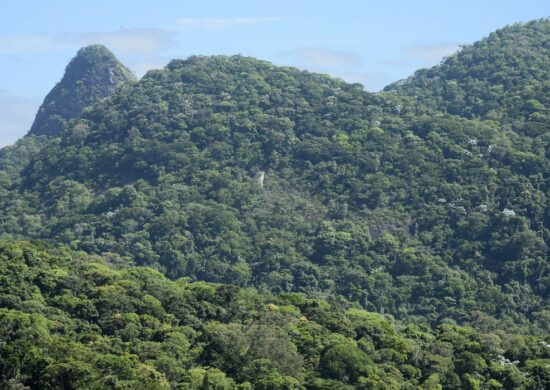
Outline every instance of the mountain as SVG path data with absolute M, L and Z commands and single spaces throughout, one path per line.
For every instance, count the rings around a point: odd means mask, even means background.
M 79 116 L 84 109 L 100 99 L 111 95 L 124 83 L 135 80 L 135 76 L 126 67 L 122 65 L 108 49 L 100 45 L 92 45 L 80 49 L 76 56 L 70 62 L 61 81 L 49 92 L 39 109 L 34 122 L 28 134 L 33 135 L 45 135 L 50 136 L 57 135 L 62 129 L 66 122 Z
M 381 314 L 329 304 L 325 301 L 292 294 L 273 296 L 231 286 L 184 280 L 171 281 L 148 267 L 129 267 L 114 257 L 89 256 L 62 248 L 52 248 L 42 244 L 0 241 L 0 342 L 0 386 L 5 389 L 244 389 L 437 389 L 487 388 L 492 389 L 544 389 L 548 382 L 548 337 L 513 335 L 444 324 L 434 330 L 422 324 L 400 324 Z
M 142 265 L 152 266 L 168 276 L 249 286 L 276 293 L 291 291 L 355 304 L 402 319 L 421 318 L 433 325 L 449 320 L 467 324 L 477 321 L 479 312 L 499 319 L 500 326 L 507 329 L 541 323 L 549 308 L 548 295 L 550 291 L 548 185 L 549 163 L 540 149 L 549 141 L 507 131 L 494 122 L 453 116 L 417 104 L 410 97 L 365 92 L 362 86 L 241 56 L 214 56 L 172 61 L 165 69 L 152 71 L 137 82 L 96 103 L 37 153 L 4 190 L 7 195 L 1 199 L 0 232 L 7 237 L 49 239 L 93 254 L 115 253 Z
M 441 65 L 428 69 L 419 70 L 410 78 L 385 87 L 385 91 L 412 96 L 423 104 L 449 113 L 471 118 L 483 118 L 498 121 L 520 131 L 526 132 L 532 135 L 548 134 L 550 114 L 550 47 L 550 19 L 542 19 L 523 24 L 515 24 L 493 32 L 488 37 L 462 49 L 457 53 L 446 58 Z
M 54 136 L 28 137 L 0 152 L 0 382 L 6 388 L 134 388 L 349 389 L 353 388 L 410 389 L 545 389 L 549 387 L 550 341 L 550 139 L 545 114 L 549 64 L 546 60 L 547 19 L 504 28 L 428 70 L 423 70 L 378 94 L 367 93 L 360 85 L 243 56 L 196 56 L 174 61 L 92 103 Z

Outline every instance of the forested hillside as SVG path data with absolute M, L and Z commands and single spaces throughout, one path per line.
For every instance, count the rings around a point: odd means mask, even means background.
M 235 389 L 298 389 L 305 387 L 312 389 L 437 389 L 443 387 L 450 389 L 545 389 L 550 383 L 550 337 L 537 337 L 477 330 L 445 323 L 434 329 L 421 325 L 395 323 L 390 317 L 353 308 L 347 309 L 298 294 L 264 295 L 253 290 L 202 282 L 192 283 L 187 279 L 169 281 L 158 272 L 146 267 L 128 267 L 115 257 L 94 257 L 62 249 L 57 250 L 24 242 L 0 242 L 0 386 L 9 389 L 24 389 L 24 385 L 39 389 Z
M 342 296 L 369 309 L 402 316 L 421 315 L 433 324 L 449 316 L 461 322 L 471 320 L 471 312 L 479 310 L 516 324 L 546 315 L 548 288 L 548 160 L 544 157 L 545 133 L 536 138 L 505 131 L 496 122 L 463 119 L 424 108 L 406 98 L 366 93 L 362 88 L 323 76 L 273 65 L 250 58 L 221 56 L 172 61 L 164 70 L 149 72 L 139 83 L 124 86 L 113 97 L 98 103 L 40 151 L 22 172 L 20 184 L 12 187 L 12 195 L 4 198 L 1 230 L 12 236 L 55 239 L 91 253 L 117 252 L 141 265 L 151 265 L 171 277 L 189 276 L 201 280 L 256 286 L 273 292 L 298 291 L 324 297 Z
M 75 119 L 66 121 L 60 134 L 42 138 L 31 135 L 0 152 L 0 232 L 3 273 L 0 279 L 3 320 L 0 342 L 5 383 L 43 388 L 106 388 L 193 388 L 230 388 L 252 382 L 258 388 L 437 388 L 545 389 L 549 382 L 550 286 L 550 134 L 547 115 L 550 21 L 542 20 L 504 28 L 429 69 L 374 95 L 360 85 L 243 56 L 196 56 L 170 62 L 164 69 L 149 72 L 138 82 L 122 82 L 112 96 L 96 100 Z M 15 240 L 39 240 L 35 245 Z

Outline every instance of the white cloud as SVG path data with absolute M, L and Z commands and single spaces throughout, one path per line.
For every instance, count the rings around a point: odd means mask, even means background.
M 403 56 L 407 59 L 415 61 L 420 61 L 424 63 L 432 64 L 440 62 L 444 57 L 454 53 L 460 48 L 460 43 L 456 42 L 431 42 L 407 47 L 403 49 Z
M 0 147 L 12 144 L 19 138 L 27 133 L 31 126 L 40 103 L 40 99 L 32 98 L 16 95 L 7 91 L 0 91 Z
M 348 69 L 358 69 L 363 67 L 363 61 L 361 56 L 355 53 L 346 51 L 334 50 L 326 48 L 314 47 L 307 47 L 303 48 L 298 48 L 283 52 L 281 54 L 284 58 L 290 61 L 297 66 L 302 67 L 308 67 L 314 70 L 329 70 L 333 68 Z
M 0 36 L 0 54 L 30 53 L 69 49 L 95 43 L 103 44 L 116 51 L 123 53 L 148 54 L 165 50 L 177 46 L 176 32 L 168 30 L 147 28 L 122 28 L 118 30 L 107 32 L 67 32 L 55 34 L 14 35 Z
M 353 52 L 336 50 L 318 47 L 307 47 L 305 48 L 299 48 L 283 52 L 279 54 L 283 60 L 282 62 L 299 68 L 317 72 L 326 73 L 350 83 L 361 83 L 368 91 L 376 91 L 380 89 L 393 79 L 387 73 L 366 69 L 363 59 L 359 54 Z
M 37 35 L 26 34 L 24 35 L 14 35 L 0 36 L 0 54 L 8 54 L 31 53 L 44 52 L 62 49 L 66 48 L 67 44 L 57 40 L 55 35 Z
M 84 45 L 94 43 L 102 44 L 120 53 L 145 54 L 150 54 L 164 51 L 176 47 L 178 44 L 175 37 L 176 33 L 170 30 L 146 28 L 121 28 L 120 30 L 109 32 L 81 32 L 59 35 L 67 41 L 74 41 L 80 45 Z
M 183 18 L 178 20 L 177 23 L 181 26 L 186 26 L 197 27 L 209 30 L 221 30 L 229 27 L 241 25 L 254 25 L 271 23 L 283 20 L 281 17 L 253 17 L 251 18 Z

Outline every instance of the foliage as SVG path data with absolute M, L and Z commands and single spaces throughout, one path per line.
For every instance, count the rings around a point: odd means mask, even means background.
M 254 286 L 274 292 L 297 291 L 320 297 L 341 297 L 371 310 L 390 313 L 399 318 L 421 316 L 434 325 L 450 317 L 461 323 L 472 322 L 479 311 L 500 319 L 503 328 L 536 323 L 538 314 L 548 309 L 550 270 L 548 263 L 548 159 L 540 152 L 548 142 L 546 135 L 534 138 L 504 131 L 492 121 L 469 120 L 430 111 L 403 98 L 365 93 L 362 88 L 323 76 L 243 57 L 218 56 L 173 60 L 165 69 L 149 72 L 139 83 L 123 88 L 110 99 L 101 101 L 40 150 L 27 165 L 11 175 L 0 217 L 0 231 L 7 237 L 48 238 L 91 253 L 116 253 L 141 265 L 152 266 L 171 278 L 186 276 L 199 280 Z M 263 171 L 263 186 L 257 181 Z
M 385 388 L 389 389 L 436 388 L 462 389 L 474 382 L 485 388 L 544 389 L 548 382 L 548 362 L 550 358 L 550 338 L 495 332 L 480 332 L 468 327 L 442 325 L 437 328 L 397 322 L 390 317 L 357 309 L 348 309 L 297 294 L 270 295 L 229 285 L 200 282 L 192 283 L 185 279 L 171 281 L 148 267 L 126 267 L 109 258 L 94 256 L 37 243 L 2 241 L 0 245 L 0 387 L 27 386 L 34 388 L 93 389 L 245 389 L 254 387 L 260 389 Z
M 503 28 L 434 67 L 374 95 L 358 85 L 241 56 L 192 57 L 173 61 L 88 107 L 75 120 L 63 121 L 63 132 L 53 137 L 28 137 L 0 152 L 0 268 L 0 366 L 4 388 L 223 388 L 260 389 L 443 388 L 542 389 L 548 387 L 548 352 L 550 328 L 550 174 L 548 112 L 548 19 Z M 32 245 L 19 239 L 45 240 Z M 75 91 L 85 101 L 87 89 Z

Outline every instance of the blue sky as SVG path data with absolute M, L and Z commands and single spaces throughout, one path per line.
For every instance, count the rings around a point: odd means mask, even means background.
M 463 44 L 469 44 L 508 24 L 550 16 L 550 0 L 479 0 L 475 1 L 393 0 L 376 1 L 366 0 L 314 1 L 280 0 L 268 2 L 237 0 L 230 1 L 212 0 L 158 0 L 154 1 L 106 0 L 87 1 L 63 0 L 36 1 L 22 0 L 3 0 L 0 23 L 0 146 L 12 143 L 27 132 L 42 99 L 62 76 L 65 66 L 80 47 L 92 43 L 103 43 L 140 77 L 148 69 L 162 67 L 172 58 L 184 58 L 191 54 L 239 54 L 250 55 L 282 65 L 289 65 L 330 74 L 351 82 L 361 82 L 369 91 L 377 91 L 387 84 L 412 74 L 416 69 L 438 64 L 443 56 L 453 53 Z

